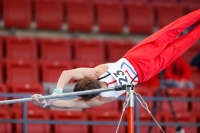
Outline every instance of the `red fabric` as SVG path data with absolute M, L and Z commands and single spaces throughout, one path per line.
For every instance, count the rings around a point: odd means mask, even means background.
M 166 68 L 165 75 L 165 79 L 172 79 L 179 80 L 184 79 L 189 80 L 191 75 L 191 69 L 189 65 L 189 64 L 186 63 L 182 57 L 180 57 L 176 60 L 170 65 Z
M 139 78 L 139 82 L 143 82 L 148 80 L 164 69 L 168 66 L 181 55 L 186 51 L 194 44 L 199 40 L 200 36 L 200 25 L 199 25 L 187 34 L 180 37 L 178 37 L 180 33 L 186 29 L 199 20 L 200 20 L 200 9 L 199 9 L 178 19 L 157 32 L 153 34 L 128 51 L 124 56 L 134 67 L 137 72 Z

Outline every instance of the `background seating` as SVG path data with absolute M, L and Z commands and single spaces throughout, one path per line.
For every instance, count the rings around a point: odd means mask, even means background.
M 0 100 L 19 98 L 19 93 L 28 96 L 37 93 L 45 95 L 52 94 L 52 90 L 56 87 L 56 84 L 61 73 L 65 70 L 81 67 L 87 67 L 91 68 L 103 63 L 107 63 L 114 62 L 121 58 L 127 51 L 136 45 L 142 40 L 168 24 L 174 20 L 182 16 L 200 8 L 200 0 L 0 0 L 0 93 L 14 94 L 14 97 L 5 97 L 1 96 Z M 65 110 L 48 108 L 44 109 L 30 102 L 27 103 L 27 120 L 57 120 L 59 121 L 66 120 L 77 122 L 85 121 L 93 123 L 88 125 L 84 124 L 52 124 L 28 123 L 27 129 L 29 133 L 62 133 L 66 132 L 75 133 L 90 133 L 115 132 L 117 125 L 106 125 L 107 123 L 100 125 L 91 122 L 97 121 L 104 122 L 110 121 L 118 122 L 122 112 L 125 95 L 108 104 L 83 110 Z M 172 105 L 177 114 L 178 121 L 196 123 L 200 121 L 199 109 L 200 111 L 199 101 L 176 101 L 172 100 Z M 200 73 L 199 69 L 191 67 L 192 71 L 191 81 L 195 84 L 194 90 L 173 88 L 167 88 L 170 97 L 185 98 L 200 98 L 200 83 L 199 81 Z M 23 111 L 21 102 L 16 104 L 0 105 L 0 119 L 8 120 L 13 119 L 18 120 L 22 118 Z M 135 91 L 141 94 L 142 97 L 155 97 L 156 92 L 160 83 L 159 78 L 156 76 L 147 82 L 135 87 Z M 168 101 L 158 102 L 157 114 L 154 116 L 158 122 L 174 122 L 174 118 L 170 112 L 171 108 L 167 102 Z M 6 123 L 0 122 L 0 132 L 5 133 L 22 133 L 22 124 L 16 123 Z M 182 56 L 189 64 L 193 58 L 200 50 L 200 45 L 198 42 L 193 46 Z M 139 104 L 139 120 L 143 122 L 149 122 L 151 117 L 143 107 Z M 76 81 L 70 80 L 68 85 L 64 88 L 64 92 L 72 92 Z M 199 132 L 199 127 L 190 127 L 184 126 L 186 132 L 196 133 Z M 174 126 L 163 126 L 165 132 L 175 132 Z M 118 133 L 127 133 L 127 125 L 121 125 Z M 153 100 L 145 100 L 151 112 L 153 111 Z M 149 126 L 139 126 L 140 133 L 146 133 Z M 159 128 L 154 126 L 152 132 L 157 133 L 161 132 Z M 126 111 L 122 121 L 126 121 L 127 113 Z M 161 97 L 166 97 L 164 90 Z M 184 33 L 192 29 L 192 25 Z
M 35 11 L 35 15 L 36 25 L 37 29 L 43 29 L 56 30 L 60 30 L 62 27 L 63 22 L 64 18 L 63 9 L 62 1 L 60 0 L 57 1 L 53 0 L 47 0 L 49 1 L 43 0 L 34 0 Z
M 6 57 L 8 59 L 14 59 L 31 60 L 37 60 L 38 56 L 38 49 L 37 45 L 36 40 L 30 37 L 22 37 L 8 36 L 8 38 L 7 36 L 5 40 L 6 42 L 6 54 L 7 52 Z
M 66 3 L 66 14 L 68 29 L 71 31 L 83 31 L 88 32 L 92 31 L 93 26 L 95 21 L 95 19 L 94 14 L 95 16 L 94 10 L 94 6 L 91 2 L 87 1 L 69 1 L 67 2 Z
M 3 0 L 3 19 L 5 27 L 10 28 L 14 27 L 19 28 L 30 28 L 30 26 L 32 19 L 32 11 L 31 0 L 18 0 L 20 1 L 12 0 Z

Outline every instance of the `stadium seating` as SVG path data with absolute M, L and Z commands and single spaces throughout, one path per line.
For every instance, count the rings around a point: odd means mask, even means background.
M 3 55 L 4 49 L 3 44 L 3 40 L 0 36 L 0 60 L 3 59 Z
M 191 79 L 190 79 L 194 84 L 196 88 L 200 88 L 200 84 L 199 80 L 200 74 L 200 70 L 193 68 L 192 69 Z
M 100 32 L 115 33 L 122 33 L 125 22 L 125 19 L 123 5 L 121 3 L 115 2 L 99 2 L 101 3 L 97 3 L 97 11 L 98 21 L 97 19 L 98 27 Z
M 40 94 L 44 94 L 44 90 L 42 86 L 38 84 L 16 84 L 12 86 L 11 91 L 12 93 L 27 94 L 37 94 L 35 93 Z
M 196 44 L 194 45 L 188 50 L 183 54 L 183 56 L 186 62 L 190 64 L 192 60 L 195 56 L 200 50 L 200 44 Z
M 91 68 L 95 67 L 99 65 L 99 64 L 98 60 L 97 62 L 87 62 L 81 61 L 83 62 L 77 61 L 74 62 L 74 66 L 75 68 L 86 67 Z
M 41 54 L 41 58 L 42 60 L 57 61 L 71 61 L 72 59 L 72 46 L 70 41 L 69 40 L 61 39 L 57 38 L 57 39 L 44 38 L 40 38 L 39 40 L 40 44 Z
M 116 111 L 112 110 L 114 111 L 105 112 L 107 111 L 100 111 L 97 113 L 96 111 L 92 112 L 89 113 L 90 116 L 92 121 L 100 121 L 104 122 L 103 121 L 107 122 L 112 121 L 112 122 L 114 121 L 118 122 L 120 118 L 120 116 L 121 114 Z M 93 125 L 92 128 L 92 133 L 105 133 L 105 131 L 111 133 L 111 132 L 115 132 L 116 130 L 117 125 L 109 125 L 105 123 L 106 124 L 100 125 Z M 118 133 L 125 133 L 126 131 L 126 127 L 121 125 L 118 130 Z M 124 119 L 123 117 L 122 122 Z
M 3 83 L 4 77 L 3 75 L 5 74 L 2 72 L 4 72 L 3 69 L 3 65 L 1 61 L 0 62 L 0 84 Z
M 15 59 L 32 60 L 37 60 L 38 56 L 38 49 L 37 44 L 35 39 L 30 37 L 19 37 L 13 36 L 10 36 L 6 37 L 6 52 L 7 50 L 6 58 L 11 59 Z
M 53 120 L 69 120 L 73 122 L 74 121 L 86 121 L 88 119 L 86 114 L 85 116 L 82 111 L 72 111 L 74 110 L 70 111 L 71 110 L 65 111 L 60 111 L 52 110 L 51 112 Z M 66 131 L 70 133 L 88 133 L 89 131 L 89 127 L 87 125 L 71 124 L 55 124 L 54 127 L 54 132 L 57 133 L 66 133 Z
M 192 114 L 186 112 L 184 113 L 176 113 L 176 116 L 179 122 L 187 122 L 194 123 L 196 122 L 193 116 L 192 115 Z M 193 126 L 183 126 L 183 128 L 185 132 L 185 133 L 189 132 L 190 133 L 197 133 L 197 128 Z M 175 122 L 173 115 L 169 113 L 165 113 L 164 116 L 164 122 Z M 165 128 L 165 132 L 168 133 L 176 132 L 176 125 L 177 127 L 176 123 L 174 126 L 166 126 Z
M 11 123 L 9 123 L 1 122 L 0 125 L 0 132 L 3 133 L 12 133 L 12 127 Z M 9 111 L 1 106 L 0 113 L 0 119 L 10 120 L 10 118 Z
M 149 121 L 154 122 L 151 117 L 149 113 L 147 112 L 140 112 L 139 116 L 140 122 L 151 122 Z M 149 129 L 149 126 L 139 126 L 139 133 L 147 133 Z M 159 127 L 157 126 L 152 126 L 151 132 L 154 133 L 161 133 L 161 131 Z M 160 114 L 156 114 L 155 118 L 157 122 L 161 122 L 162 120 L 161 115 Z
M 119 2 L 121 0 L 91 0 L 95 3 L 106 2 Z
M 88 62 L 88 61 L 91 62 L 101 62 L 99 63 L 105 62 L 105 49 L 104 45 L 101 41 L 95 40 L 81 40 L 77 39 L 79 40 L 74 40 L 75 59 L 75 61 Z
M 152 5 L 151 4 L 143 3 L 145 4 L 137 3 L 128 3 L 126 6 L 127 14 L 128 24 L 130 33 L 148 34 L 153 32 L 153 29 L 155 25 L 155 18 L 154 9 Z
M 29 28 L 32 20 L 32 9 L 31 0 L 3 0 L 3 19 L 4 25 L 6 28 L 10 28 L 14 27 L 19 28 Z
M 39 79 L 38 72 L 39 74 L 38 67 L 37 63 L 33 62 L 34 61 L 17 60 L 6 60 L 6 72 L 7 76 L 6 83 L 10 84 L 17 83 L 39 83 Z
M 141 4 L 145 3 L 149 3 L 149 0 L 122 0 L 122 2 L 126 4 L 133 3 L 141 3 Z
M 184 90 L 186 91 L 184 91 L 178 88 L 168 88 L 167 91 L 169 94 L 169 98 L 172 97 L 183 98 L 187 98 L 188 96 L 188 91 Z M 187 112 L 188 110 L 188 102 L 186 101 L 174 101 L 172 102 L 171 100 L 172 106 L 175 112 Z M 170 112 L 171 110 L 171 108 L 168 102 L 169 101 L 163 101 L 161 105 L 162 107 L 162 111 Z M 163 96 L 167 97 L 165 93 L 165 90 L 162 90 L 162 96 Z
M 141 95 L 143 97 L 152 97 L 153 95 L 153 89 L 152 91 L 149 87 L 147 91 L 147 86 L 146 88 L 139 86 L 141 87 L 135 87 L 135 91 Z M 146 100 L 145 101 L 147 105 L 149 110 L 152 111 L 153 106 L 153 102 L 151 99 L 150 101 Z M 139 102 L 139 111 L 142 112 L 146 112 L 146 109 L 143 108 Z
M 11 93 L 18 94 L 27 94 L 31 95 L 36 94 L 44 94 L 44 89 L 41 85 L 37 84 L 13 84 L 15 85 L 11 85 L 10 88 Z M 11 109 L 13 113 L 15 113 L 17 109 L 17 111 L 22 111 L 22 103 L 16 103 L 14 104 L 13 105 Z M 28 110 L 33 109 L 42 109 L 41 107 L 37 106 L 31 102 L 27 102 L 27 108 Z M 13 99 L 22 98 L 20 97 L 15 96 L 17 97 L 12 97 L 12 99 Z M 27 95 L 26 97 L 28 97 Z
M 199 114 L 200 108 L 200 102 L 196 101 L 193 101 L 191 105 L 191 109 L 192 113 L 197 114 Z M 193 89 L 195 90 L 191 90 L 191 98 L 200 98 L 200 90 L 198 89 Z
M 157 5 L 156 9 L 158 22 L 158 28 L 160 29 L 167 25 L 173 21 L 183 16 L 184 15 L 184 11 L 182 7 L 178 5 L 173 5 L 174 4 L 170 5 Z
M 181 3 L 191 4 L 190 3 L 196 4 L 200 4 L 200 1 L 198 0 L 180 0 Z
M 108 61 L 110 62 L 114 62 L 118 60 L 123 57 L 123 55 L 133 47 L 135 46 L 133 42 L 131 41 L 124 41 L 118 40 L 120 41 L 115 40 L 115 41 L 113 40 L 111 41 L 106 41 L 106 44 L 108 52 Z
M 152 0 L 151 2 L 154 4 L 177 4 L 178 2 L 178 0 L 169 0 L 165 1 L 161 0 Z
M 63 11 L 63 7 L 62 2 L 61 0 L 34 0 L 35 8 L 35 13 L 36 23 L 37 29 L 43 29 L 56 30 L 60 30 L 62 26 L 64 17 Z
M 71 31 L 85 31 L 90 32 L 92 30 L 94 23 L 94 8 L 92 2 L 88 1 L 70 1 L 66 2 L 66 13 L 68 29 Z
M 49 133 L 51 132 L 50 125 L 46 124 L 35 123 L 31 123 L 27 125 L 27 132 L 30 133 Z M 49 115 L 48 111 L 44 110 L 45 109 L 41 110 L 35 109 L 33 110 L 28 110 L 27 113 L 27 118 L 30 120 L 49 120 Z M 20 119 L 22 118 L 22 114 L 21 112 L 16 110 L 15 115 L 14 113 L 14 118 L 16 119 Z M 21 130 L 23 129 L 21 124 L 16 124 L 16 133 L 20 133 L 24 132 Z
M 0 83 L 0 93 L 8 93 L 8 92 L 7 88 L 4 84 Z M 3 108 L 7 108 L 9 106 L 6 104 L 2 105 L 0 105 L 1 110 Z M 0 101 L 5 100 L 9 99 L 6 97 L 1 97 L 0 95 Z
M 64 70 L 72 69 L 73 67 L 72 63 L 70 62 L 61 62 L 53 61 L 55 62 L 51 61 L 43 61 L 42 63 L 41 61 L 42 75 L 42 81 L 45 82 L 52 83 L 56 83 L 58 80 L 61 74 Z

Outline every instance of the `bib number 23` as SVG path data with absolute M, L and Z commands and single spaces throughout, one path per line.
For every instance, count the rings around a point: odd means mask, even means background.
M 119 70 L 117 71 L 115 72 L 117 73 L 113 73 L 116 78 L 117 81 L 118 79 L 119 84 L 121 84 L 122 86 L 123 82 L 127 83 L 128 82 L 127 78 L 124 73 L 123 71 Z

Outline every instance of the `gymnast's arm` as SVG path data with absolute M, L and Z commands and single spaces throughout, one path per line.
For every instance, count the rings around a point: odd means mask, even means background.
M 107 67 L 107 65 L 103 64 L 101 65 L 100 65 L 94 68 L 79 68 L 68 70 L 63 71 L 59 78 L 58 82 L 57 83 L 57 88 L 63 89 L 65 85 L 69 82 L 70 79 L 79 80 L 80 80 L 86 77 L 95 78 L 97 79 L 100 72 L 101 73 L 102 71 L 106 71 Z
M 103 104 L 112 102 L 115 98 L 113 97 L 105 97 L 97 96 L 91 99 L 87 100 L 84 100 L 86 99 L 80 97 L 70 100 L 58 100 L 51 104 L 51 107 L 65 109 L 80 109 L 93 107 L 103 105 Z

